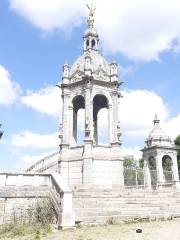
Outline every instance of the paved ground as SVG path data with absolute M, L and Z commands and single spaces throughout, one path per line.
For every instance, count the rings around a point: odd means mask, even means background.
M 42 239 L 45 240 L 180 240 L 180 220 L 172 220 L 170 221 L 165 221 L 159 222 L 161 221 L 142 223 L 125 224 L 115 225 L 100 226 L 92 227 L 86 227 L 78 228 L 73 230 L 55 231 L 51 233 L 47 236 Z M 136 233 L 136 228 L 141 228 L 144 233 Z

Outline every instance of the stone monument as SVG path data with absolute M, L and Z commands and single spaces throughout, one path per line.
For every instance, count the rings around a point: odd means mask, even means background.
M 120 125 L 118 111 L 118 103 L 121 96 L 120 92 L 118 90 L 122 82 L 118 78 L 118 66 L 116 62 L 109 64 L 99 51 L 99 36 L 94 27 L 94 18 L 95 8 L 92 6 L 88 6 L 89 10 L 88 27 L 83 36 L 84 44 L 84 49 L 83 53 L 74 63 L 71 68 L 66 62 L 63 67 L 62 81 L 58 85 L 62 91 L 63 108 L 62 109 L 62 123 L 60 126 L 60 132 L 59 136 L 61 141 L 60 146 L 60 154 L 58 166 L 58 170 L 61 175 L 67 182 L 70 186 L 83 184 L 87 186 L 94 185 L 123 185 L 123 161 L 121 156 Z M 108 129 L 109 141 L 108 146 L 100 145 L 98 141 L 98 123 L 97 125 L 98 112 L 103 108 L 107 108 L 108 114 Z M 84 124 L 85 128 L 84 137 L 84 144 L 80 147 L 77 142 L 77 114 L 79 109 L 84 109 L 85 113 L 85 117 Z

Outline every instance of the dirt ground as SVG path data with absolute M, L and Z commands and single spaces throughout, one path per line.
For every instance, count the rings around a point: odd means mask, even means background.
M 180 220 L 172 220 L 170 221 L 163 221 L 145 222 L 141 223 L 121 224 L 117 225 L 97 226 L 81 227 L 76 229 L 59 231 L 54 231 L 42 239 L 45 240 L 180 240 Z M 142 233 L 136 233 L 137 228 L 142 228 Z

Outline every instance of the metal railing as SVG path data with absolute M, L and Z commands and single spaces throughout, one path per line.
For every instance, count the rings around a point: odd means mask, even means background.
M 124 185 L 127 187 L 144 187 L 144 173 L 143 169 L 129 168 L 124 168 Z
M 124 168 L 124 184 L 126 188 L 141 188 L 145 187 L 145 181 L 144 170 L 141 168 Z M 163 172 L 164 178 L 164 183 L 168 183 L 172 182 L 174 178 L 173 176 L 173 172 L 171 171 L 164 170 Z M 155 170 L 150 170 L 151 180 L 151 184 L 152 186 L 156 186 L 157 184 L 157 171 Z M 179 173 L 180 175 L 180 172 Z

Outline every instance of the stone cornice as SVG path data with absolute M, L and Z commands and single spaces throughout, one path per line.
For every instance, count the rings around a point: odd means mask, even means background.
M 173 147 L 163 146 L 151 146 L 153 147 L 145 148 L 141 149 L 142 152 L 146 152 L 154 150 L 165 150 L 163 149 L 167 150 L 171 150 L 176 151 L 179 149 L 177 147 Z
M 108 81 L 108 82 L 100 80 L 97 80 L 95 79 L 91 76 L 84 76 L 82 79 L 82 80 L 75 82 L 67 84 L 63 84 L 62 82 L 61 86 L 62 90 L 64 88 L 66 88 L 70 89 L 81 85 L 83 85 L 89 84 L 94 85 L 108 87 L 112 87 L 116 86 L 118 87 L 124 82 L 120 81 L 116 81 L 112 82 Z

